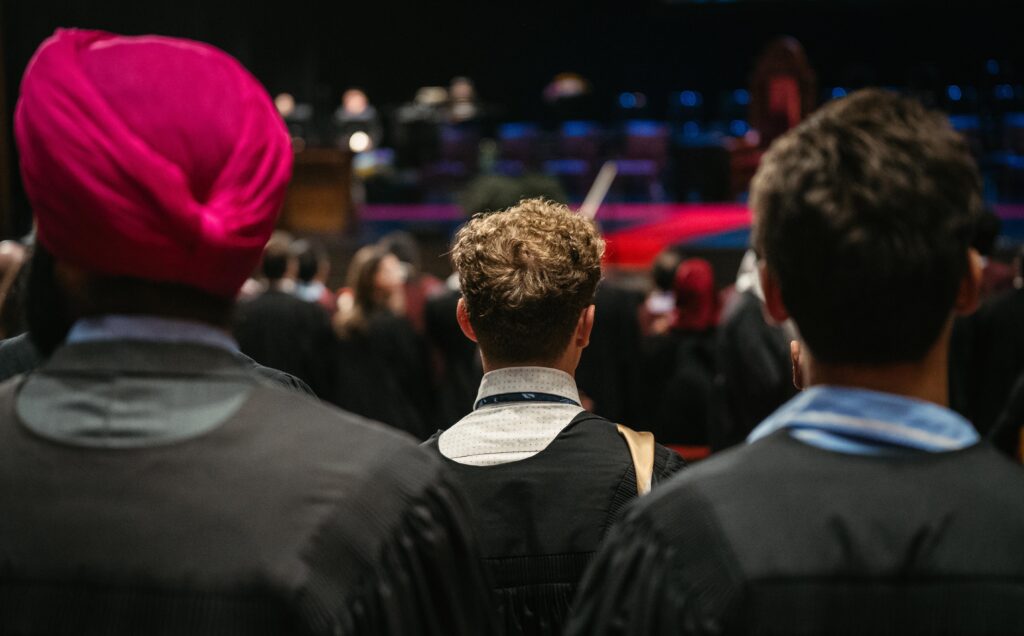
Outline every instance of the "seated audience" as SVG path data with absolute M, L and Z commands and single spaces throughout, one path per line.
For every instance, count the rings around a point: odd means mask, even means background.
M 429 363 L 425 344 L 404 317 L 405 299 L 404 293 L 405 271 L 397 257 L 378 246 L 367 246 L 357 251 L 349 267 L 348 290 L 341 297 L 351 299 L 342 306 L 335 318 L 334 325 L 340 342 L 336 365 L 335 402 L 342 408 L 403 430 L 424 441 L 431 433 L 432 391 Z
M 755 428 L 746 446 L 707 459 L 633 507 L 605 543 L 584 579 L 568 635 L 639 634 L 1013 633 L 1024 623 L 1024 472 L 980 440 L 968 421 L 947 408 L 947 356 L 953 314 L 973 310 L 980 290 L 980 258 L 969 246 L 971 224 L 980 207 L 980 178 L 965 143 L 941 113 L 926 111 L 919 103 L 883 91 L 867 89 L 827 105 L 771 145 L 753 183 L 754 243 L 763 260 L 761 274 L 768 312 L 778 322 L 792 317 L 802 338 L 793 346 L 796 381 L 807 389 Z
M 232 330 L 242 352 L 260 364 L 283 371 L 299 378 L 320 398 L 331 401 L 336 387 L 334 363 L 335 343 L 328 312 L 321 306 L 296 297 L 295 275 L 299 264 L 293 252 L 291 238 L 282 233 L 276 233 L 264 250 L 261 268 L 267 282 L 267 288 L 257 296 L 238 303 Z
M 276 219 L 291 171 L 292 153 L 286 129 L 264 89 L 235 59 L 203 43 L 153 36 L 121 37 L 94 31 L 60 30 L 40 47 L 24 75 L 14 126 L 24 183 L 39 228 L 28 287 L 30 334 L 49 359 L 33 372 L 0 385 L 0 634 L 491 634 L 485 583 L 459 497 L 436 458 L 378 426 L 267 383 L 236 358 L 229 328 L 234 296 L 257 261 Z
M 474 216 L 458 233 L 451 253 L 463 294 L 457 305 L 457 319 L 465 335 L 479 345 L 484 374 L 473 412 L 425 444 L 443 456 L 468 495 L 473 520 L 483 543 L 483 555 L 498 597 L 502 634 L 559 634 L 580 575 L 611 524 L 630 501 L 683 466 L 680 458 L 647 435 L 621 428 L 584 410 L 572 375 L 587 344 L 595 321 L 593 298 L 600 276 L 604 243 L 591 223 L 562 205 L 531 198 L 506 211 Z

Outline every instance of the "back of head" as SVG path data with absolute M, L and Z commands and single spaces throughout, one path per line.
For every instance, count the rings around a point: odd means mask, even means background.
M 328 261 L 327 253 L 321 244 L 315 241 L 306 239 L 301 239 L 293 242 L 290 249 L 291 256 L 296 259 L 298 280 L 303 283 L 311 283 L 326 265 Z
M 751 200 L 755 218 L 754 243 L 770 271 L 777 277 L 784 304 L 798 326 L 806 346 L 822 363 L 879 364 L 918 361 L 933 347 L 950 316 L 958 289 L 968 267 L 968 249 L 974 220 L 981 207 L 979 174 L 966 144 L 941 113 L 929 111 L 915 101 L 881 90 L 865 90 L 824 106 L 811 117 L 771 145 L 752 184 Z
M 232 298 L 256 264 L 275 223 L 291 173 L 292 155 L 287 129 L 265 90 L 237 61 L 220 50 L 198 42 L 154 36 L 124 37 L 93 31 L 61 29 L 40 46 L 24 74 L 14 124 L 24 184 L 36 217 L 38 242 L 59 261 L 104 278 L 124 277 L 189 287 L 214 296 Z
M 293 252 L 293 242 L 291 236 L 284 232 L 275 231 L 264 248 L 262 257 L 261 268 L 263 275 L 272 283 L 292 276 L 296 259 Z
M 593 224 L 562 205 L 541 199 L 527 199 L 504 211 L 476 215 L 458 232 L 452 252 L 452 259 L 459 276 L 468 315 L 482 350 L 491 360 L 509 364 L 553 360 L 565 350 L 583 310 L 592 303 L 600 275 L 604 244 Z
M 665 249 L 656 256 L 653 262 L 651 273 L 654 284 L 657 289 L 664 292 L 669 292 L 673 290 L 676 271 L 682 261 L 682 256 L 678 251 L 671 249 Z

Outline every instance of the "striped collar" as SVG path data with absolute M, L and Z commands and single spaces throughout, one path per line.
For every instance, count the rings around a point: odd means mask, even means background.
M 781 407 L 753 430 L 746 441 L 754 442 L 782 429 L 788 429 L 793 437 L 817 447 L 850 454 L 867 455 L 901 454 L 910 451 L 941 452 L 961 449 L 979 442 L 979 435 L 968 421 L 951 410 L 933 403 L 882 392 L 835 386 L 816 386 L 804 391 Z

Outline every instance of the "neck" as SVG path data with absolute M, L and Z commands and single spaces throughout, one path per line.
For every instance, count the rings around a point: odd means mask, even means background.
M 529 360 L 509 362 L 491 359 L 481 350 L 481 356 L 482 368 L 485 373 L 501 369 L 515 367 L 538 367 L 549 368 L 562 371 L 574 378 L 576 369 L 578 365 L 580 357 L 578 353 L 574 356 L 568 351 L 556 360 Z
M 819 385 L 831 385 L 866 389 L 900 395 L 927 401 L 943 406 L 949 405 L 948 355 L 950 323 L 937 342 L 924 358 L 919 361 L 884 365 L 854 365 L 826 364 L 810 359 L 802 360 L 804 377 L 808 386 Z

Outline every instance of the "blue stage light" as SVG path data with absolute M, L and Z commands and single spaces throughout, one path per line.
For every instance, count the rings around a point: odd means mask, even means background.
M 619 103 L 622 108 L 629 109 L 635 108 L 637 105 L 637 97 L 632 93 L 628 92 L 620 93 L 619 99 Z
M 1001 84 L 995 87 L 995 91 L 996 97 L 1001 100 L 1012 100 L 1014 97 L 1014 92 L 1013 87 L 1009 84 Z
M 989 59 L 986 63 L 986 71 L 991 75 L 998 75 L 1000 71 L 1000 65 L 998 61 L 994 59 Z
M 741 105 L 748 105 L 750 102 L 750 95 L 748 90 L 742 89 L 737 89 L 733 91 L 733 100 L 736 104 Z
M 834 87 L 831 91 L 831 99 L 838 99 L 846 97 L 848 93 L 846 89 L 842 87 Z
M 739 137 L 745 135 L 749 130 L 749 126 L 746 121 L 740 120 L 733 120 L 729 126 L 730 133 L 734 136 Z
M 683 130 L 684 136 L 689 137 L 697 137 L 700 133 L 700 127 L 698 123 L 694 121 L 687 121 L 683 126 Z
M 700 102 L 700 98 L 698 93 L 689 90 L 680 92 L 680 102 L 683 107 L 696 107 Z
M 956 85 L 949 85 L 947 88 L 947 95 L 950 100 L 955 102 L 960 101 L 963 95 L 962 91 L 960 87 Z

